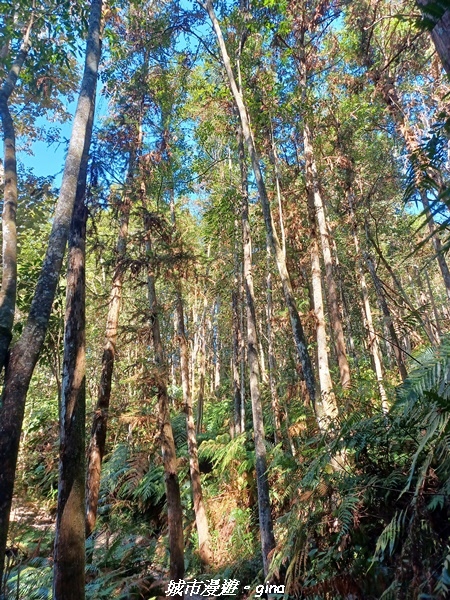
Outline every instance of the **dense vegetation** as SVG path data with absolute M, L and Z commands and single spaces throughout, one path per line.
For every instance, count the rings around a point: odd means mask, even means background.
M 0 1 L 0 113 L 3 135 L 2 285 L 0 295 L 0 560 L 0 598 L 20 600 L 147 599 L 165 595 L 169 580 L 208 581 L 210 596 L 221 595 L 213 581 L 240 581 L 235 597 L 248 597 L 264 582 L 283 585 L 286 597 L 320 599 L 444 599 L 450 596 L 450 410 L 449 133 L 450 11 L 445 0 L 260 0 L 232 2 L 114 1 L 14 3 Z M 35 140 L 63 144 L 61 124 L 74 119 L 62 181 L 36 175 L 30 155 Z

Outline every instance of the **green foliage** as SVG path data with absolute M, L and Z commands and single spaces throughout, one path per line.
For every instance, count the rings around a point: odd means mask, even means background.
M 398 399 L 388 416 L 378 415 L 371 417 L 356 412 L 343 422 L 339 431 L 322 446 L 316 445 L 315 457 L 302 460 L 300 485 L 291 495 L 291 510 L 279 520 L 281 543 L 272 568 L 278 572 L 287 563 L 286 578 L 290 591 L 302 597 L 325 597 L 328 592 L 335 598 L 344 598 L 345 579 L 348 592 L 370 593 L 382 598 L 399 597 L 394 594 L 412 594 L 413 587 L 420 590 L 424 597 L 438 599 L 446 597 L 448 585 L 448 559 L 450 495 L 450 462 L 448 428 L 450 413 L 449 395 L 450 343 L 447 339 L 437 350 L 428 350 L 418 358 L 420 364 L 398 390 Z M 332 456 L 342 467 L 332 470 L 325 468 Z M 413 568 L 415 573 L 414 584 L 411 575 Z

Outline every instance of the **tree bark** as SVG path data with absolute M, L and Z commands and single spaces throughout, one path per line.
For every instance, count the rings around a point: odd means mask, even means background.
M 121 305 L 124 270 L 124 261 L 127 243 L 129 218 L 131 202 L 128 188 L 120 206 L 119 232 L 116 247 L 116 261 L 109 300 L 104 347 L 102 356 L 100 380 L 97 401 L 94 413 L 87 456 L 86 499 L 86 538 L 94 531 L 97 515 L 102 463 L 105 451 L 107 425 L 110 402 L 113 372 L 114 368 L 119 319 Z M 127 183 L 131 184 L 136 158 L 136 148 L 130 156 Z
M 403 354 L 397 334 L 394 325 L 390 311 L 385 298 L 381 283 L 376 272 L 372 259 L 368 253 L 365 254 L 366 261 L 374 286 L 375 290 L 391 340 L 393 348 L 393 351 L 397 365 L 402 381 L 405 381 L 408 375 L 403 358 Z
M 276 375 L 276 366 L 275 355 L 273 345 L 273 333 L 272 329 L 273 309 L 272 286 L 271 261 L 270 250 L 270 245 L 267 243 L 267 266 L 266 289 L 266 294 L 267 302 L 266 306 L 267 314 L 267 328 L 268 350 L 268 372 L 271 397 L 272 411 L 274 422 L 274 432 L 275 444 L 282 442 L 281 421 L 281 413 L 280 404 L 275 377 Z
M 270 564 L 269 554 L 275 546 L 272 521 L 267 473 L 265 437 L 260 389 L 260 376 L 258 356 L 257 326 L 252 271 L 252 246 L 249 219 L 247 181 L 247 172 L 242 131 L 239 131 L 239 159 L 241 174 L 242 211 L 243 260 L 247 310 L 247 352 L 249 372 L 250 393 L 252 406 L 258 500 L 259 520 L 264 573 L 267 577 Z
M 334 343 L 340 374 L 340 381 L 343 388 L 348 388 L 350 384 L 350 370 L 347 358 L 345 340 L 340 313 L 337 287 L 333 272 L 333 264 L 328 229 L 324 205 L 318 182 L 317 170 L 308 123 L 304 122 L 303 133 L 305 157 L 305 172 L 308 189 L 312 199 L 314 212 L 313 216 L 317 221 L 325 269 L 325 276 L 328 308 Z
M 199 555 L 202 562 L 207 565 L 211 564 L 213 558 L 211 548 L 208 524 L 201 483 L 195 423 L 193 413 L 192 395 L 190 389 L 189 364 L 189 354 L 184 322 L 184 312 L 181 285 L 178 281 L 176 288 L 177 333 L 180 350 L 180 357 L 181 375 L 186 422 L 190 472 L 191 484 L 199 547 Z
M 4 154 L 4 196 L 2 218 L 2 280 L 0 294 L 0 373 L 4 367 L 12 336 L 12 331 L 14 320 L 17 290 L 17 233 L 16 220 L 18 197 L 16 149 L 15 144 L 15 128 L 8 104 L 11 95 L 14 90 L 21 70 L 31 47 L 30 37 L 33 20 L 32 16 L 27 28 L 18 54 L 12 66 L 6 79 L 0 89 L 0 116 L 3 132 Z
M 150 325 L 155 367 L 153 375 L 158 397 L 158 411 L 159 433 L 165 477 L 165 482 L 168 518 L 168 530 L 170 561 L 170 578 L 176 580 L 182 579 L 184 575 L 184 553 L 183 518 L 179 484 L 177 470 L 177 461 L 175 445 L 170 417 L 168 392 L 167 391 L 168 371 L 161 338 L 159 322 L 159 310 L 157 302 L 154 271 L 151 256 L 151 225 L 146 214 L 143 220 L 147 238 L 146 246 L 149 259 L 147 282 L 148 296 L 150 312 Z
M 368 347 L 371 354 L 381 400 L 382 412 L 387 413 L 389 409 L 387 396 L 383 382 L 383 374 L 382 361 L 377 336 L 374 327 L 368 291 L 358 239 L 356 218 L 353 205 L 352 194 L 349 190 L 348 195 L 349 210 L 352 227 L 353 238 L 355 249 L 355 253 L 357 264 L 357 272 L 359 280 L 363 302 L 363 314 L 367 335 Z
M 54 551 L 53 596 L 54 600 L 83 600 L 85 596 L 85 406 L 86 397 L 85 392 L 85 247 L 87 210 L 85 203 L 88 149 L 85 144 L 85 153 L 80 175 L 69 240 L 65 327 L 61 402 L 60 407 L 60 438 L 58 500 Z M 92 129 L 93 112 L 92 111 L 90 128 Z
M 229 84 L 239 115 L 243 134 L 248 150 L 260 199 L 267 235 L 278 269 L 285 299 L 285 303 L 289 313 L 293 336 L 299 360 L 302 368 L 309 400 L 314 404 L 316 395 L 316 387 L 314 373 L 300 317 L 298 312 L 285 257 L 274 226 L 270 204 L 260 163 L 253 137 L 242 92 L 238 88 L 220 26 L 216 16 L 211 0 L 207 0 L 204 4 L 199 0 L 196 1 L 207 11 L 214 29 L 217 38 L 222 59 L 227 75 Z
M 234 287 L 232 291 L 232 310 L 233 332 L 233 350 L 232 363 L 234 408 L 233 413 L 233 431 L 234 435 L 238 435 L 242 433 L 241 428 L 241 390 L 240 373 L 241 359 L 240 355 L 241 351 L 241 337 L 239 313 L 238 281 L 236 277 Z
M 314 192 L 314 188 L 308 188 L 308 208 L 311 231 L 311 238 L 310 245 L 312 291 L 314 312 L 316 320 L 317 362 L 319 376 L 320 392 L 320 400 L 316 398 L 315 411 L 319 427 L 322 431 L 326 431 L 338 414 L 337 408 L 329 366 L 328 355 L 328 346 L 326 332 L 322 286 L 321 267 L 320 262 L 318 238 L 316 226 Z
M 421 8 L 424 15 L 434 23 L 434 25 L 430 33 L 431 37 L 437 52 L 448 75 L 450 75 L 450 10 L 448 7 L 448 3 L 444 0 L 418 0 L 418 3 Z M 442 15 L 439 19 L 436 15 L 427 11 L 427 6 L 432 3 L 439 6 L 442 10 Z
M 206 366 L 206 323 L 207 301 L 206 294 L 205 292 L 203 310 L 201 318 L 200 329 L 200 336 L 198 348 L 199 364 L 199 377 L 197 401 L 197 414 L 196 433 L 199 434 L 202 429 L 205 388 Z
M 46 254 L 31 305 L 29 315 L 22 334 L 19 340 L 12 350 L 5 376 L 5 383 L 0 414 L 0 463 L 2 467 L 0 474 L 0 581 L 2 576 L 9 518 L 13 493 L 14 481 L 26 397 L 32 374 L 42 348 L 61 269 L 73 211 L 81 162 L 85 146 L 89 146 L 90 137 L 88 125 L 90 113 L 95 100 L 98 67 L 101 49 L 100 28 L 102 0 L 92 0 L 90 13 L 85 66 L 63 177 L 59 198 L 56 207 Z

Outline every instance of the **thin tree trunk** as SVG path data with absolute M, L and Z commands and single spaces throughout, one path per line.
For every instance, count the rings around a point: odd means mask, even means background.
M 318 423 L 321 430 L 326 430 L 338 414 L 337 408 L 329 366 L 328 355 L 328 346 L 326 332 L 321 273 L 318 237 L 316 227 L 314 195 L 313 189 L 308 188 L 308 204 L 311 232 L 310 250 L 311 262 L 311 273 L 313 304 L 316 321 L 317 361 L 320 389 L 320 401 L 316 399 L 315 410 Z
M 414 269 L 417 282 L 415 287 L 419 290 L 419 298 L 418 298 L 420 305 L 424 308 L 425 322 L 427 326 L 429 332 L 429 336 L 433 341 L 433 346 L 439 346 L 441 342 L 441 338 L 440 336 L 438 327 L 434 324 L 428 315 L 428 312 L 426 308 L 432 302 L 431 298 L 427 297 L 418 266 Z
M 15 88 L 18 77 L 31 47 L 30 37 L 33 20 L 32 16 L 27 28 L 18 54 L 6 79 L 0 89 L 0 116 L 3 132 L 4 154 L 4 194 L 2 218 L 2 280 L 0 294 L 0 372 L 3 370 L 12 336 L 12 331 L 14 320 L 17 290 L 17 235 L 16 218 L 18 198 L 16 149 L 15 144 L 15 128 L 8 104 L 11 95 Z
M 425 270 L 425 277 L 427 284 L 428 291 L 432 307 L 435 320 L 437 333 L 439 338 L 442 338 L 442 331 L 440 325 L 440 318 L 438 310 L 435 302 L 430 280 L 427 270 Z
M 268 354 L 269 382 L 270 387 L 272 410 L 274 422 L 274 432 L 275 444 L 282 442 L 281 423 L 281 413 L 280 404 L 275 377 L 276 375 L 276 364 L 273 346 L 273 334 L 272 330 L 273 308 L 272 285 L 270 246 L 271 245 L 267 244 L 267 265 L 266 290 L 267 305 L 266 303 L 267 313 L 267 324 Z
M 197 416 L 196 431 L 197 435 L 201 432 L 202 428 L 204 403 L 206 368 L 206 323 L 207 301 L 206 295 L 205 293 L 203 310 L 201 318 L 200 331 L 200 337 L 198 349 L 199 361 L 199 379 L 197 399 Z
M 393 322 L 391 314 L 385 298 L 381 283 L 376 272 L 372 259 L 368 253 L 365 254 L 366 261 L 374 286 L 375 290 L 384 318 L 386 325 L 392 344 L 395 358 L 400 375 L 403 381 L 405 381 L 408 375 L 403 358 L 403 354 Z
M 239 159 L 241 174 L 242 208 L 243 261 L 247 308 L 247 352 L 249 371 L 250 392 L 252 407 L 258 499 L 259 520 L 264 573 L 267 577 L 270 564 L 269 554 L 275 546 L 275 542 L 271 512 L 267 472 L 265 438 L 260 390 L 260 374 L 259 369 L 256 315 L 252 271 L 252 248 L 248 208 L 247 173 L 242 132 L 239 132 Z
M 182 579 L 184 575 L 184 557 L 183 518 L 179 484 L 177 472 L 177 463 L 176 452 L 169 410 L 169 399 L 167 389 L 168 369 L 164 355 L 159 323 L 159 311 L 156 294 L 155 276 L 151 262 L 148 268 L 147 284 L 150 313 L 150 325 L 155 364 L 155 382 L 158 398 L 158 416 L 160 440 L 164 470 L 168 518 L 168 530 L 170 561 L 170 578 L 177 580 Z M 147 254 L 151 257 L 151 226 L 147 214 L 144 218 L 144 225 L 147 237 Z
M 333 271 L 333 264 L 327 223 L 324 205 L 318 182 L 317 171 L 308 123 L 305 122 L 303 128 L 303 135 L 306 167 L 305 170 L 307 185 L 313 199 L 315 218 L 317 221 L 325 269 L 326 288 L 328 303 L 328 308 L 334 343 L 340 374 L 340 381 L 343 388 L 348 388 L 350 385 L 350 370 L 346 353 L 345 339 L 341 319 L 338 300 L 338 293 Z
M 257 320 L 258 328 L 258 333 L 259 361 L 260 367 L 261 379 L 264 384 L 268 384 L 268 376 L 266 366 L 266 362 L 263 344 L 262 342 L 263 332 L 263 328 L 260 319 Z
M 85 200 L 88 153 L 88 146 L 84 145 L 86 150 L 81 170 L 69 241 L 63 368 L 60 416 L 60 445 L 58 499 L 54 550 L 53 595 L 54 600 L 83 600 L 85 596 L 85 411 L 86 407 L 85 378 L 85 246 L 87 211 Z M 93 111 L 90 128 L 92 129 Z
M 279 168 L 279 162 L 276 144 L 273 131 L 272 120 L 270 124 L 271 128 L 271 158 L 275 173 L 275 181 L 277 197 L 279 216 L 279 220 L 281 236 L 281 245 L 284 256 L 286 256 L 286 240 L 284 223 L 283 212 L 283 207 L 281 191 L 281 187 L 280 180 L 281 180 Z
M 198 538 L 200 559 L 206 565 L 211 564 L 212 558 L 212 554 L 206 510 L 204 505 L 198 456 L 198 451 L 191 393 L 190 388 L 189 365 L 189 354 L 184 322 L 184 315 L 182 294 L 180 284 L 177 284 L 176 291 L 177 331 L 180 350 L 181 375 L 184 403 L 184 408 L 186 415 L 187 436 L 191 482 L 194 508 Z
M 442 245 L 432 214 L 429 201 L 425 191 L 421 191 L 420 194 L 424 210 L 431 239 L 441 274 L 443 279 L 448 300 L 450 300 L 450 271 L 446 261 Z
M 12 350 L 5 376 L 5 383 L 2 404 L 0 408 L 0 463 L 2 467 L 0 474 L 0 581 L 2 576 L 6 543 L 21 429 L 23 420 L 26 397 L 32 374 L 43 345 L 65 251 L 74 205 L 81 162 L 85 147 L 89 146 L 90 136 L 88 124 L 91 110 L 94 103 L 98 66 L 101 50 L 100 27 L 102 0 L 92 0 L 89 23 L 85 68 L 68 151 L 59 198 L 56 207 L 46 254 L 31 305 L 29 315 L 21 337 Z
M 240 388 L 241 392 L 240 413 L 240 432 L 245 433 L 245 425 L 246 421 L 245 416 L 245 407 L 246 387 L 245 385 L 246 375 L 247 353 L 246 334 L 244 322 L 245 318 L 244 313 L 244 304 L 245 306 L 244 297 L 243 274 L 243 264 L 240 273 L 240 296 L 241 300 L 239 308 L 239 319 L 241 335 L 240 360 Z
M 417 149 L 418 144 L 416 137 L 401 108 L 401 102 L 396 89 L 393 85 L 384 85 L 382 88 L 382 96 L 394 121 L 404 138 L 407 150 L 412 156 Z M 421 182 L 417 180 L 417 185 L 423 205 L 431 240 L 436 254 L 436 258 L 445 286 L 447 297 L 450 301 L 450 271 L 444 256 L 442 249 L 442 245 L 433 217 L 426 191 L 421 188 Z M 381 79 L 380 84 L 384 82 Z
M 390 275 L 396 287 L 401 298 L 411 311 L 417 314 L 417 316 L 431 344 L 434 343 L 434 338 L 430 337 L 428 329 L 425 323 L 420 315 L 418 315 L 416 310 L 404 288 L 399 278 L 387 260 L 378 244 L 368 231 L 367 234 L 368 240 L 375 250 L 378 256 Z
M 180 365 L 184 407 L 186 418 L 187 437 L 191 484 L 198 539 L 200 560 L 206 565 L 211 564 L 213 557 L 207 517 L 203 496 L 198 456 L 198 450 L 193 410 L 193 405 L 190 384 L 189 361 L 189 347 L 185 329 L 182 287 L 179 274 L 175 273 L 176 316 L 175 324 L 180 352 Z M 176 236 L 176 221 L 175 208 L 174 185 L 170 189 L 170 207 L 173 232 Z
M 274 226 L 269 200 L 259 159 L 253 137 L 242 93 L 238 88 L 232 69 L 230 60 L 220 27 L 211 0 L 207 0 L 203 3 L 197 0 L 202 7 L 207 11 L 214 29 L 217 38 L 222 59 L 227 75 L 230 88 L 238 110 L 244 138 L 247 145 L 262 208 L 266 230 L 272 252 L 275 258 L 281 281 L 286 305 L 289 313 L 294 340 L 305 380 L 309 399 L 314 405 L 316 394 L 316 389 L 314 373 L 307 347 L 307 343 L 298 311 L 284 254 Z
M 238 435 L 242 433 L 240 425 L 240 408 L 241 400 L 240 377 L 240 368 L 241 334 L 239 324 L 239 302 L 237 285 L 238 286 L 237 278 L 235 278 L 235 285 L 232 291 L 232 310 L 233 332 L 233 350 L 232 363 L 234 407 L 233 416 L 233 429 L 234 435 Z
M 357 227 L 351 192 L 348 195 L 349 209 L 352 226 L 353 238 L 355 249 L 355 253 L 357 264 L 357 270 L 363 302 L 363 314 L 367 335 L 368 348 L 372 356 L 374 368 L 382 405 L 382 412 L 387 413 L 389 409 L 387 396 L 383 382 L 383 376 L 382 361 L 377 336 L 374 327 L 368 291 L 359 244 L 357 232 Z
M 101 373 L 97 401 L 94 413 L 87 458 L 86 499 L 86 537 L 90 536 L 96 524 L 101 474 L 101 467 L 105 451 L 107 424 L 111 393 L 112 379 L 114 367 L 119 319 L 122 295 L 122 288 L 124 272 L 123 262 L 126 252 L 130 206 L 129 190 L 125 190 L 125 196 L 120 205 L 119 233 L 116 245 L 116 262 L 109 300 L 104 346 L 101 364 Z M 130 160 L 127 179 L 130 185 L 136 158 L 136 150 L 130 155 Z
M 214 393 L 216 393 L 220 387 L 221 375 L 221 370 L 220 353 L 221 343 L 218 326 L 218 315 L 220 311 L 220 297 L 215 300 L 212 317 L 212 337 L 213 359 L 213 376 L 212 380 Z

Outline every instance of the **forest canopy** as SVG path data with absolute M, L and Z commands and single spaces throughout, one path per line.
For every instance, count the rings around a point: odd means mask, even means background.
M 0 320 L 0 600 L 140 600 L 164 597 L 309 598 L 315 600 L 446 599 L 450 594 L 450 80 L 450 8 L 446 0 L 182 0 L 44 1 L 37 3 L 0 1 L 0 118 L 3 137 Z

